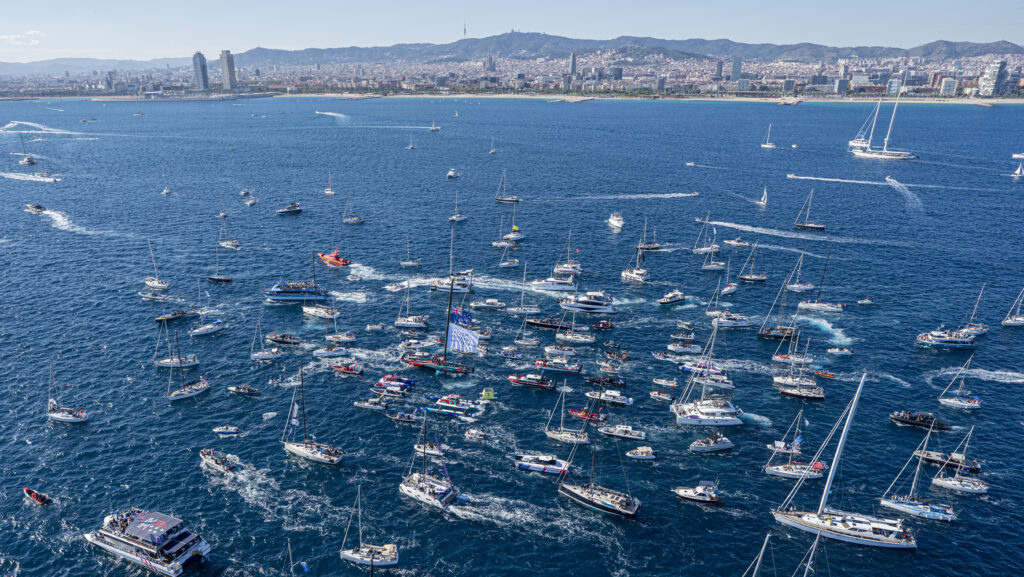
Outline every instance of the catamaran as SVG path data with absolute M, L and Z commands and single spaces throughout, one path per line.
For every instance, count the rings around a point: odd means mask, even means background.
M 809 219 L 813 196 L 814 190 L 813 187 L 802 206 L 794 222 L 794 228 L 801 229 L 821 231 L 825 230 L 826 226 L 825 224 L 812 222 Z M 805 217 L 801 223 L 800 219 L 801 215 Z
M 904 525 L 902 520 L 877 517 L 872 515 L 847 512 L 828 507 L 828 503 L 835 474 L 840 469 L 839 465 L 866 378 L 866 372 L 862 377 L 853 398 L 840 417 L 840 421 L 845 420 L 835 453 L 817 510 L 811 511 L 798 510 L 792 503 L 806 478 L 800 478 L 785 499 L 772 513 L 776 521 L 787 526 L 823 537 L 868 546 L 888 548 L 917 548 L 915 532 Z M 811 461 L 817 461 L 838 426 L 838 422 Z
M 1024 326 L 1024 315 L 1022 315 L 1020 310 L 1021 306 L 1024 301 L 1024 288 L 1018 295 L 1003 321 L 1001 322 L 1002 326 Z
M 770 122 L 764 142 L 761 143 L 760 147 L 766 149 L 775 149 L 776 145 L 772 142 L 771 143 L 770 137 L 772 124 Z
M 399 492 L 422 503 L 445 510 L 458 501 L 461 491 L 452 481 L 448 474 L 447 468 L 442 460 L 441 467 L 442 477 L 427 473 L 428 454 L 414 451 L 414 458 L 410 466 L 408 473 L 399 486 Z M 414 472 L 415 458 L 422 456 L 422 470 Z M 423 427 L 421 435 L 425 444 L 426 440 L 426 414 L 424 414 Z
M 824 265 L 821 278 L 819 282 L 817 295 L 814 301 L 801 301 L 798 305 L 798 311 L 803 310 L 816 312 L 835 313 L 840 313 L 844 310 L 844 305 L 840 303 L 830 303 L 821 300 L 821 294 L 825 276 L 830 259 L 832 247 L 830 244 Z
M 83 537 L 90 543 L 122 559 L 169 577 L 175 577 L 183 573 L 183 565 L 194 559 L 198 560 L 210 554 L 212 548 L 201 536 L 188 529 L 182 520 L 159 512 L 144 511 L 138 507 L 112 513 L 106 516 L 100 529 L 86 533 Z
M 867 140 L 867 144 L 862 146 L 853 146 L 853 141 L 851 141 L 851 152 L 855 157 L 864 158 L 888 160 L 907 160 L 916 158 L 916 155 L 906 151 L 890 150 L 888 146 L 891 136 L 895 117 L 902 90 L 898 90 L 887 132 L 883 142 L 883 149 L 872 149 L 871 144 L 877 118 L 877 108 L 872 121 L 870 133 Z
M 932 485 L 960 492 L 972 494 L 983 494 L 988 492 L 989 485 L 981 479 L 964 475 L 965 467 L 959 466 L 950 466 L 954 461 L 966 462 L 966 455 L 969 445 L 969 441 L 973 433 L 973 425 L 965 437 L 957 446 L 932 480 Z M 946 476 L 945 472 L 946 468 L 954 468 L 955 472 L 953 477 Z
M 503 169 L 502 174 L 495 197 L 495 202 L 510 204 L 516 204 L 521 201 L 518 196 L 508 194 L 507 189 L 507 177 L 506 170 Z
M 758 273 L 755 271 L 757 259 L 757 252 L 759 241 L 755 241 L 753 246 L 737 277 L 740 280 L 746 282 L 765 282 L 767 278 L 765 273 Z
M 146 286 L 153 290 L 166 290 L 169 286 L 169 282 L 160 280 L 159 277 L 154 254 L 150 240 L 147 237 L 147 245 L 148 245 L 154 270 L 154 275 L 150 277 L 146 277 L 144 280 Z
M 734 406 L 727 395 L 709 394 L 709 378 L 699 378 L 714 370 L 712 362 L 714 346 L 719 328 L 715 326 L 712 331 L 708 344 L 698 364 L 699 369 L 691 373 L 687 384 L 675 402 L 670 405 L 670 411 L 675 417 L 676 424 L 688 426 L 738 426 L 744 424 L 740 417 L 742 410 Z M 690 401 L 689 398 L 695 391 L 697 383 L 701 385 L 700 398 Z
M 398 550 L 396 544 L 374 545 L 364 544 L 361 517 L 361 484 L 357 488 L 357 494 L 354 511 L 350 516 L 343 539 L 340 552 L 341 559 L 358 565 L 368 565 L 372 567 L 392 566 L 398 564 Z M 357 517 L 357 523 L 359 543 L 357 547 L 350 549 L 345 548 L 353 514 Z
M 281 441 L 286 452 L 311 461 L 333 465 L 341 461 L 343 453 L 341 449 L 330 445 L 318 442 L 308 435 L 304 397 L 304 385 L 303 368 L 300 364 L 300 386 L 298 391 L 293 390 L 293 396 L 291 402 L 291 409 L 283 431 Z M 295 440 L 300 417 L 302 429 L 302 442 Z M 296 392 L 300 397 L 299 403 L 295 402 Z
M 938 398 L 939 403 L 945 406 L 968 410 L 981 409 L 981 401 L 977 396 L 973 396 L 964 391 L 964 381 L 966 374 L 973 359 L 973 353 L 961 368 L 957 372 L 954 377 L 943 391 Z M 959 379 L 959 384 L 954 394 L 947 397 L 946 394 L 949 390 Z
M 917 517 L 933 520 L 952 521 L 957 518 L 952 506 L 919 497 L 917 493 L 923 460 L 922 452 L 927 450 L 927 445 L 932 431 L 931 428 L 925 438 L 907 461 L 896 477 L 884 493 L 880 500 L 882 506 Z M 906 469 L 916 458 L 917 462 L 912 478 L 910 487 L 906 494 L 897 494 L 894 488 Z

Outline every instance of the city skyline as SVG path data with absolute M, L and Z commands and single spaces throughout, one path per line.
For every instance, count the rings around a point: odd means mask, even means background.
M 235 54 L 257 47 L 293 50 L 308 48 L 363 47 L 418 43 L 445 44 L 466 37 L 481 38 L 514 30 L 531 31 L 580 39 L 608 39 L 626 35 L 669 39 L 726 38 L 737 42 L 779 44 L 808 43 L 832 46 L 880 46 L 908 48 L 937 40 L 1024 43 L 1024 34 L 1016 24 L 1024 15 L 1024 5 L 1006 0 L 982 0 L 966 10 L 963 4 L 947 0 L 893 4 L 870 0 L 860 3 L 856 11 L 800 0 L 779 11 L 777 6 L 746 0 L 731 4 L 728 10 L 693 2 L 653 2 L 630 7 L 628 13 L 609 3 L 572 1 L 553 5 L 531 0 L 512 6 L 481 4 L 452 0 L 426 5 L 404 1 L 385 5 L 341 5 L 323 0 L 313 0 L 287 10 L 268 0 L 257 0 L 238 11 L 236 6 L 187 1 L 168 7 L 149 8 L 144 15 L 120 0 L 102 0 L 84 8 L 78 3 L 59 1 L 45 14 L 33 11 L 9 12 L 0 26 L 0 62 L 26 62 L 71 57 L 146 60 L 157 58 L 186 57 L 197 50 L 214 55 L 229 46 Z M 614 19 L 606 17 L 610 10 L 616 10 Z

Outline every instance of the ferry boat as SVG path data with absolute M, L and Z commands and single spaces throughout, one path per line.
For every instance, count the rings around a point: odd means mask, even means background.
M 138 508 L 131 508 L 122 512 L 114 512 L 104 518 L 101 528 L 97 531 L 85 534 L 84 538 L 90 543 L 114 555 L 160 574 L 174 577 L 182 574 L 184 564 L 193 558 L 207 556 L 211 551 L 211 547 L 202 537 L 186 528 L 182 520 L 159 512 L 148 512 Z
M 327 299 L 327 292 L 326 288 L 319 286 L 314 279 L 313 281 L 284 282 L 278 282 L 263 290 L 262 294 L 268 301 L 275 302 L 322 301 Z
M 557 300 L 559 305 L 563 310 L 586 313 L 598 313 L 613 314 L 617 313 L 617 309 L 613 304 L 614 300 L 612 296 L 604 291 L 588 291 L 581 295 L 577 293 L 570 297 Z

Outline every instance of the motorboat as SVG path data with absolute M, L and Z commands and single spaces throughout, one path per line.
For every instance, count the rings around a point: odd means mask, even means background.
M 506 308 L 506 303 L 495 298 L 487 298 L 489 299 L 481 300 L 471 301 L 469 307 L 476 309 L 502 309 Z
M 229 437 L 236 437 L 239 433 L 239 429 L 237 426 L 227 425 L 222 425 L 212 429 L 212 432 L 222 438 Z
M 329 343 L 322 347 L 315 349 L 312 353 L 312 355 L 317 358 L 334 358 L 344 356 L 348 354 L 347 349 L 334 343 Z
M 34 203 L 30 204 L 26 204 L 26 211 L 32 214 L 42 214 L 47 210 L 42 205 Z
M 608 225 L 615 229 L 622 229 L 624 225 L 624 219 L 621 213 L 613 212 L 607 220 Z
M 568 472 L 569 462 L 559 459 L 555 455 L 539 454 L 514 454 L 515 466 L 519 469 L 551 474 L 562 474 Z
M 579 352 L 574 347 L 556 344 L 547 346 L 544 348 L 545 354 L 551 357 L 557 356 L 566 357 L 576 356 Z
M 704 453 L 715 452 L 729 450 L 735 446 L 733 442 L 723 435 L 716 432 L 705 438 L 698 439 L 692 442 L 689 446 L 689 451 Z
M 291 333 L 280 333 L 275 331 L 268 334 L 266 338 L 267 342 L 289 346 L 298 346 L 304 344 L 305 340 Z
M 598 432 L 604 435 L 612 437 L 630 440 L 637 440 L 642 441 L 646 439 L 646 434 L 645 432 L 633 429 L 633 426 L 621 424 L 618 425 L 599 427 Z
M 198 560 L 210 554 L 212 548 L 201 536 L 187 528 L 182 520 L 166 514 L 134 508 L 127 508 L 111 513 L 104 518 L 100 529 L 86 533 L 83 537 L 91 544 L 129 562 L 164 575 L 173 577 L 181 574 L 185 564 L 192 560 Z
M 522 359 L 522 355 L 519 349 L 514 345 L 509 345 L 501 348 L 499 352 L 499 356 L 507 359 L 516 360 Z
M 581 369 L 580 363 L 576 361 L 572 361 L 565 357 L 555 357 L 548 359 L 538 359 L 533 364 L 544 371 L 561 372 L 579 373 Z
M 657 452 L 651 446 L 640 446 L 625 452 L 626 456 L 633 459 L 642 460 L 655 460 L 657 457 Z
M 465 431 L 464 438 L 467 440 L 482 440 L 486 438 L 485 435 L 480 429 L 470 428 Z
M 952 428 L 949 424 L 936 418 L 934 414 L 929 412 L 924 412 L 901 410 L 897 410 L 889 415 L 890 420 L 896 424 L 902 426 L 910 426 L 937 431 L 947 431 Z
M 454 179 L 458 177 L 459 175 L 456 170 L 455 168 L 450 168 L 448 172 L 446 174 L 446 178 L 449 179 Z
M 834 356 L 848 356 L 853 354 L 852 350 L 847 347 L 832 347 L 827 349 L 827 354 Z
M 585 381 L 589 383 L 603 387 L 617 387 L 621 388 L 626 386 L 626 382 L 622 379 L 617 377 L 606 375 L 601 375 L 599 376 L 589 376 L 585 377 Z
M 679 342 L 674 342 L 667 345 L 667 350 L 679 354 L 701 354 L 702 350 L 701 346 L 696 344 Z
M 592 327 L 596 330 L 610 330 L 614 328 L 614 324 L 609 320 L 605 319 L 593 324 Z
M 685 294 L 680 289 L 674 289 L 662 297 L 658 299 L 658 303 L 662 305 L 669 305 L 674 304 L 685 301 Z
M 723 244 L 735 248 L 744 248 L 753 246 L 753 244 L 747 241 L 743 241 L 740 237 L 735 239 L 732 239 L 723 241 Z
M 332 365 L 332 369 L 344 375 L 358 376 L 363 374 L 364 370 L 362 366 L 356 361 L 353 361 L 337 365 Z
M 656 377 L 651 380 L 658 385 L 675 388 L 679 384 L 677 379 L 659 378 Z
M 352 260 L 341 257 L 339 249 L 336 249 L 329 253 L 316 253 L 319 258 L 326 266 L 334 268 L 341 268 L 350 265 Z
M 680 499 L 702 503 L 719 505 L 722 501 L 718 488 L 717 481 L 712 481 L 702 480 L 694 487 L 677 487 L 671 490 Z
M 733 313 L 727 310 L 712 320 L 712 325 L 717 327 L 726 328 L 743 328 L 750 327 L 752 324 L 751 320 L 745 315 L 738 313 Z
M 300 203 L 296 202 L 293 202 L 288 205 L 282 208 L 276 210 L 276 213 L 281 215 L 296 214 L 302 212 L 302 208 Z
M 610 390 L 592 391 L 585 392 L 586 397 L 593 400 L 613 405 L 628 406 L 633 404 L 633 399 L 624 395 L 616 389 L 608 389 Z
M 588 291 L 582 294 L 577 293 L 567 298 L 558 299 L 559 306 L 564 310 L 592 314 L 613 314 L 617 313 L 617 308 L 613 305 L 614 299 L 610 294 L 604 291 Z
M 201 463 L 208 466 L 216 471 L 223 472 L 233 472 L 237 470 L 237 466 L 230 458 L 228 454 L 213 449 L 205 448 L 200 450 Z
M 515 373 L 508 376 L 507 379 L 511 384 L 528 386 L 545 389 L 552 389 L 556 386 L 556 382 L 552 379 L 545 377 L 541 374 L 532 373 L 524 374 Z
M 232 393 L 250 397 L 256 397 L 261 396 L 261 390 L 245 383 L 241 385 L 231 385 L 227 387 L 227 390 Z

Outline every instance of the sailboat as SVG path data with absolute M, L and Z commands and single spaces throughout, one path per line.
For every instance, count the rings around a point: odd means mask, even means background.
M 724 285 L 721 290 L 719 294 L 722 296 L 738 291 L 738 284 L 734 282 L 729 282 L 730 271 L 731 267 L 731 257 L 727 259 L 726 268 L 726 274 L 724 280 Z
M 432 123 L 429 129 L 430 132 L 435 132 L 440 131 L 441 127 L 436 125 L 436 115 L 432 115 Z
M 814 190 L 813 187 L 801 208 L 794 222 L 794 228 L 799 229 L 823 231 L 826 227 L 825 224 L 811 222 L 809 219 L 811 206 L 813 197 Z M 803 214 L 804 219 L 801 223 L 800 218 Z
M 768 532 L 766 536 L 759 553 L 753 562 L 750 564 L 741 577 L 759 577 L 762 564 L 763 564 L 764 555 L 772 533 Z M 817 544 L 817 539 L 814 543 Z
M 776 145 L 770 140 L 771 128 L 772 126 L 770 122 L 764 142 L 760 146 L 765 149 L 775 149 Z
M 334 191 L 332 186 L 331 177 L 331 173 L 329 172 L 328 178 L 328 182 L 326 187 L 324 190 L 324 194 L 328 196 L 332 196 L 334 195 Z
M 412 133 L 410 132 L 409 140 L 409 144 L 406 148 L 407 150 L 411 150 L 415 149 L 415 147 L 413 143 Z
M 359 565 L 366 565 L 379 567 L 396 565 L 398 561 L 398 550 L 396 544 L 376 545 L 368 545 L 363 543 L 363 535 L 361 519 L 361 484 L 357 489 L 357 495 L 354 509 L 347 524 L 340 552 L 341 559 Z M 357 517 L 357 523 L 359 542 L 358 546 L 352 549 L 345 549 L 353 514 Z
M 565 251 L 566 257 L 565 262 L 561 262 L 560 256 L 553 270 L 554 275 L 582 275 L 582 268 L 580 262 L 573 257 L 571 242 L 572 238 L 572 230 L 570 229 L 568 233 L 568 237 Z
M 732 404 L 729 396 L 720 394 L 709 394 L 708 387 L 715 387 L 715 380 L 723 381 L 728 380 L 712 363 L 714 347 L 719 329 L 717 325 L 713 325 L 713 329 L 708 343 L 697 364 L 693 366 L 687 384 L 676 400 L 670 406 L 670 412 L 675 416 L 676 424 L 686 426 L 743 426 L 743 421 L 739 418 L 743 411 Z M 689 400 L 699 383 L 701 390 L 699 399 Z
M 505 309 L 507 313 L 513 314 L 530 315 L 541 313 L 539 305 L 533 304 L 525 304 L 526 273 L 526 263 L 523 264 L 523 276 L 521 292 L 520 305 L 517 307 L 509 307 Z
M 428 315 L 412 315 L 410 309 L 410 299 L 409 280 L 405 282 L 406 294 L 401 304 L 394 326 L 399 328 L 426 329 L 428 326 Z M 405 312 L 405 316 L 403 316 L 402 312 Z
M 219 252 L 218 248 L 215 248 L 215 273 L 207 276 L 208 281 L 212 283 L 228 283 L 232 282 L 232 277 L 228 275 L 219 273 Z M 223 247 L 225 246 L 223 238 L 223 226 L 219 234 L 218 247 Z
M 514 203 L 511 224 L 511 231 L 502 236 L 502 239 L 511 242 L 517 242 L 524 239 L 525 235 L 515 223 L 515 221 L 517 210 L 517 205 Z
M 520 263 L 519 259 L 512 257 L 509 253 L 512 247 L 505 247 L 504 251 L 498 264 L 499 268 L 514 268 L 518 267 Z
M 800 425 L 803 418 L 803 408 L 798 413 L 781 440 L 774 442 L 767 447 L 773 451 L 770 458 L 762 468 L 767 475 L 781 478 L 796 479 L 804 478 L 811 479 L 821 479 L 824 475 L 823 471 L 828 467 L 824 462 L 817 460 L 810 462 L 803 462 L 794 460 L 802 453 L 802 436 L 800 432 Z M 784 455 L 788 458 L 785 463 L 773 464 L 776 455 Z M 786 441 L 792 431 L 792 442 Z
M 88 418 L 87 412 L 81 408 L 62 407 L 59 402 L 54 396 L 53 392 L 54 382 L 54 372 L 51 365 L 50 372 L 49 391 L 49 396 L 46 414 L 47 418 L 53 421 L 73 423 L 85 422 Z
M 1019 163 L 1018 168 L 1009 175 L 1015 179 L 1018 179 L 1024 177 L 1024 163 Z
M 259 361 L 268 360 L 273 360 L 283 356 L 283 352 L 277 347 L 273 347 L 269 350 L 264 347 L 264 340 L 261 329 L 262 314 L 258 319 L 256 328 L 251 346 L 250 355 L 250 359 Z M 260 351 L 255 351 L 255 344 L 260 343 Z
M 708 212 L 706 217 L 696 219 L 703 223 L 692 250 L 692 254 L 702 254 L 718 252 L 720 248 L 714 241 L 707 236 L 707 229 L 710 223 L 710 213 Z M 701 240 L 705 242 L 701 246 Z
M 746 282 L 765 282 L 767 278 L 765 273 L 758 273 L 755 271 L 757 259 L 757 252 L 759 241 L 755 241 L 753 246 L 737 277 L 740 280 Z
M 446 278 L 434 278 L 429 285 L 429 290 L 434 291 L 449 291 L 461 294 L 470 292 L 472 289 L 472 281 L 473 269 L 462 270 L 457 273 L 454 269 L 454 226 L 452 226 L 450 240 L 449 263 L 449 271 Z
M 867 144 L 863 147 L 857 146 L 851 148 L 851 152 L 855 157 L 864 158 L 888 160 L 907 160 L 916 158 L 916 155 L 906 151 L 889 150 L 888 146 L 891 136 L 894 122 L 902 90 L 898 90 L 892 114 L 886 135 L 884 139 L 882 149 L 875 149 L 871 147 L 871 143 L 877 119 L 877 109 L 872 122 L 871 129 Z
M 636 517 L 641 504 L 640 500 L 626 492 L 601 486 L 596 483 L 596 458 L 597 436 L 595 432 L 595 441 L 592 445 L 592 457 L 588 483 L 582 484 L 568 483 L 568 468 L 559 478 L 558 493 L 590 509 L 632 519 Z M 579 445 L 575 444 L 567 461 L 571 464 Z M 584 423 L 584 431 L 589 424 L 589 420 Z M 594 425 L 596 430 L 596 421 Z
M 166 171 L 165 169 L 163 173 L 165 184 L 165 186 L 161 192 L 161 194 L 165 195 L 166 196 L 172 194 L 172 190 L 169 187 L 168 181 L 167 178 Z
M 290 413 L 286 421 L 281 440 L 285 451 L 311 461 L 333 465 L 338 464 L 342 460 L 343 451 L 339 448 L 315 441 L 315 437 L 308 436 L 304 398 L 304 383 L 303 368 L 300 364 L 300 386 L 298 391 L 293 390 Z M 295 440 L 300 417 L 302 429 L 302 442 Z M 295 402 L 296 392 L 300 397 L 299 403 Z
M 151 289 L 156 290 L 167 290 L 170 284 L 166 281 L 163 281 L 159 279 L 157 267 L 154 254 L 150 240 L 147 237 L 147 245 L 148 245 L 152 263 L 154 270 L 154 275 L 150 277 L 146 277 L 144 280 L 146 286 Z
M 406 260 L 400 261 L 400 266 L 403 268 L 420 268 L 422 265 L 421 259 L 413 259 L 411 256 L 411 246 L 410 241 L 408 236 L 407 238 L 407 256 Z
M 500 203 L 513 204 L 520 202 L 519 196 L 507 194 L 507 173 L 505 169 L 503 169 L 502 174 L 495 197 L 495 201 Z
M 22 152 L 22 158 L 19 162 L 19 165 L 26 166 L 31 166 L 36 164 L 35 159 L 31 155 L 27 153 L 25 147 L 23 134 L 19 134 L 21 142 Z
M 172 351 L 170 340 L 170 333 L 167 325 L 167 321 L 162 321 L 158 330 L 158 338 L 152 361 L 155 366 L 166 368 L 186 368 L 198 365 L 199 361 L 195 354 L 189 354 L 182 356 L 177 348 L 177 334 L 175 331 L 175 347 Z M 168 357 L 162 358 L 158 358 L 162 337 L 163 333 L 167 335 L 168 353 Z
M 983 283 L 980 291 L 972 309 L 966 323 L 958 329 L 961 332 L 972 336 L 978 336 L 988 333 L 988 327 L 984 324 L 975 322 L 977 312 L 983 292 L 987 283 Z
M 788 278 L 783 282 L 758 332 L 758 337 L 768 339 L 784 339 L 791 338 L 795 332 L 792 319 L 789 325 L 783 325 L 785 303 L 787 291 L 786 289 L 792 276 L 792 272 Z M 768 326 L 772 313 L 777 303 L 779 306 L 774 327 Z
M 1005 318 L 1001 322 L 1002 326 L 1024 326 L 1024 315 L 1022 315 L 1020 310 L 1021 306 L 1024 301 L 1024 289 L 1022 289 L 1009 310 Z
M 498 151 L 497 150 L 494 145 L 494 139 L 492 136 L 491 146 L 489 150 L 489 154 L 494 154 Z
M 799 510 L 791 504 L 806 479 L 800 478 L 785 499 L 772 513 L 776 521 L 784 525 L 820 536 L 856 544 L 876 547 L 908 549 L 917 547 L 915 532 L 904 525 L 902 520 L 877 517 L 870 515 L 842 511 L 827 506 L 836 472 L 840 469 L 839 465 L 866 378 L 866 372 L 861 378 L 854 396 L 840 417 L 845 419 L 832 464 L 829 471 L 818 507 L 813 511 Z M 835 426 L 812 460 L 817 461 L 835 430 Z
M 928 433 L 908 460 L 880 499 L 881 506 L 914 516 L 933 520 L 952 521 L 957 518 L 952 506 L 919 497 L 917 493 L 923 461 L 923 452 L 927 450 L 928 441 L 932 432 L 931 427 Z M 896 494 L 894 488 L 902 475 L 907 468 L 916 458 L 917 462 L 912 478 L 910 488 L 906 494 Z
M 211 388 L 210 384 L 204 377 L 200 377 L 198 381 L 184 382 L 184 368 L 192 365 L 184 365 L 179 362 L 177 365 L 167 365 L 172 367 L 171 373 L 170 371 L 167 391 L 164 397 L 170 401 L 175 401 L 193 397 L 205 392 Z M 178 372 L 180 384 L 179 389 L 171 390 L 171 384 L 173 381 L 173 368 L 178 368 Z M 177 333 L 175 333 L 175 345 L 174 349 L 176 358 L 180 360 L 182 358 L 178 344 Z
M 971 436 L 973 435 L 974 428 L 973 425 L 965 437 L 949 455 L 946 461 L 932 480 L 932 485 L 960 492 L 974 494 L 983 494 L 988 492 L 989 485 L 980 479 L 964 475 L 964 467 L 951 465 L 956 459 L 965 462 Z M 945 474 L 946 468 L 954 468 L 955 472 L 952 478 Z
M 366 221 L 363 217 L 354 215 L 352 212 L 352 194 L 350 190 L 348 195 L 348 199 L 342 221 L 343 224 L 353 225 L 356 224 L 362 224 Z
M 869 114 L 853 139 L 848 142 L 849 149 L 862 149 L 870 147 L 871 138 L 882 101 L 880 98 L 872 114 Z M 868 130 L 870 126 L 871 136 L 868 136 Z
M 709 252 L 705 254 L 705 259 L 701 266 L 701 271 L 706 271 L 715 272 L 724 270 L 726 266 L 725 262 L 715 260 L 715 252 Z
M 802 251 L 790 276 L 791 282 L 786 283 L 786 290 L 793 292 L 804 292 L 815 288 L 814 284 L 807 281 L 801 281 L 800 278 L 802 271 L 802 266 L 804 258 L 804 254 Z
M 638 247 L 636 251 L 634 259 L 630 266 L 629 266 L 621 272 L 621 279 L 626 282 L 646 283 L 649 278 L 649 272 L 645 267 L 645 261 L 644 250 Z M 641 245 L 645 242 L 646 238 L 646 220 L 641 239 Z
M 759 206 L 761 208 L 765 208 L 766 206 L 768 196 L 766 187 L 764 187 L 763 194 L 760 200 L 759 201 L 755 201 L 755 204 Z
M 981 409 L 981 400 L 976 396 L 970 396 L 964 392 L 964 382 L 966 374 L 973 359 L 973 353 L 963 366 L 959 369 L 945 389 L 941 393 L 938 398 L 939 403 L 949 407 L 970 410 Z M 949 390 L 959 379 L 959 384 L 953 396 L 947 397 L 946 394 Z
M 468 215 L 464 214 L 459 210 L 458 201 L 458 191 L 456 188 L 455 195 L 455 205 L 453 214 L 449 217 L 448 221 L 455 223 L 460 222 L 468 218 Z
M 544 429 L 545 435 L 549 438 L 556 441 L 572 444 L 587 444 L 590 442 L 588 433 L 586 431 L 586 426 L 579 430 L 566 428 L 564 424 L 565 402 L 565 388 L 563 385 L 555 405 L 552 409 Z M 560 418 L 559 425 L 556 429 L 550 425 L 556 412 Z
M 798 310 L 831 313 L 841 313 L 844 309 L 844 304 L 838 303 L 829 303 L 821 300 L 821 294 L 825 276 L 830 258 L 832 246 L 830 245 L 819 283 L 817 295 L 814 301 L 801 301 L 798 305 Z
M 452 481 L 448 473 L 445 463 L 441 461 L 441 471 L 443 477 L 428 473 L 428 455 L 424 452 L 418 452 L 414 450 L 414 458 L 410 465 L 409 471 L 399 486 L 399 492 L 422 503 L 445 510 L 458 501 L 461 491 Z M 424 446 L 427 442 L 426 423 L 426 413 L 424 413 L 423 424 L 421 435 Z M 417 455 L 422 457 L 422 470 L 413 472 Z
M 199 319 L 200 325 L 189 331 L 189 335 L 194 337 L 216 333 L 221 331 L 227 327 L 226 323 L 219 319 L 209 319 L 205 313 L 201 313 Z M 202 298 L 201 280 L 197 278 L 198 296 L 197 309 L 202 310 L 201 302 Z

